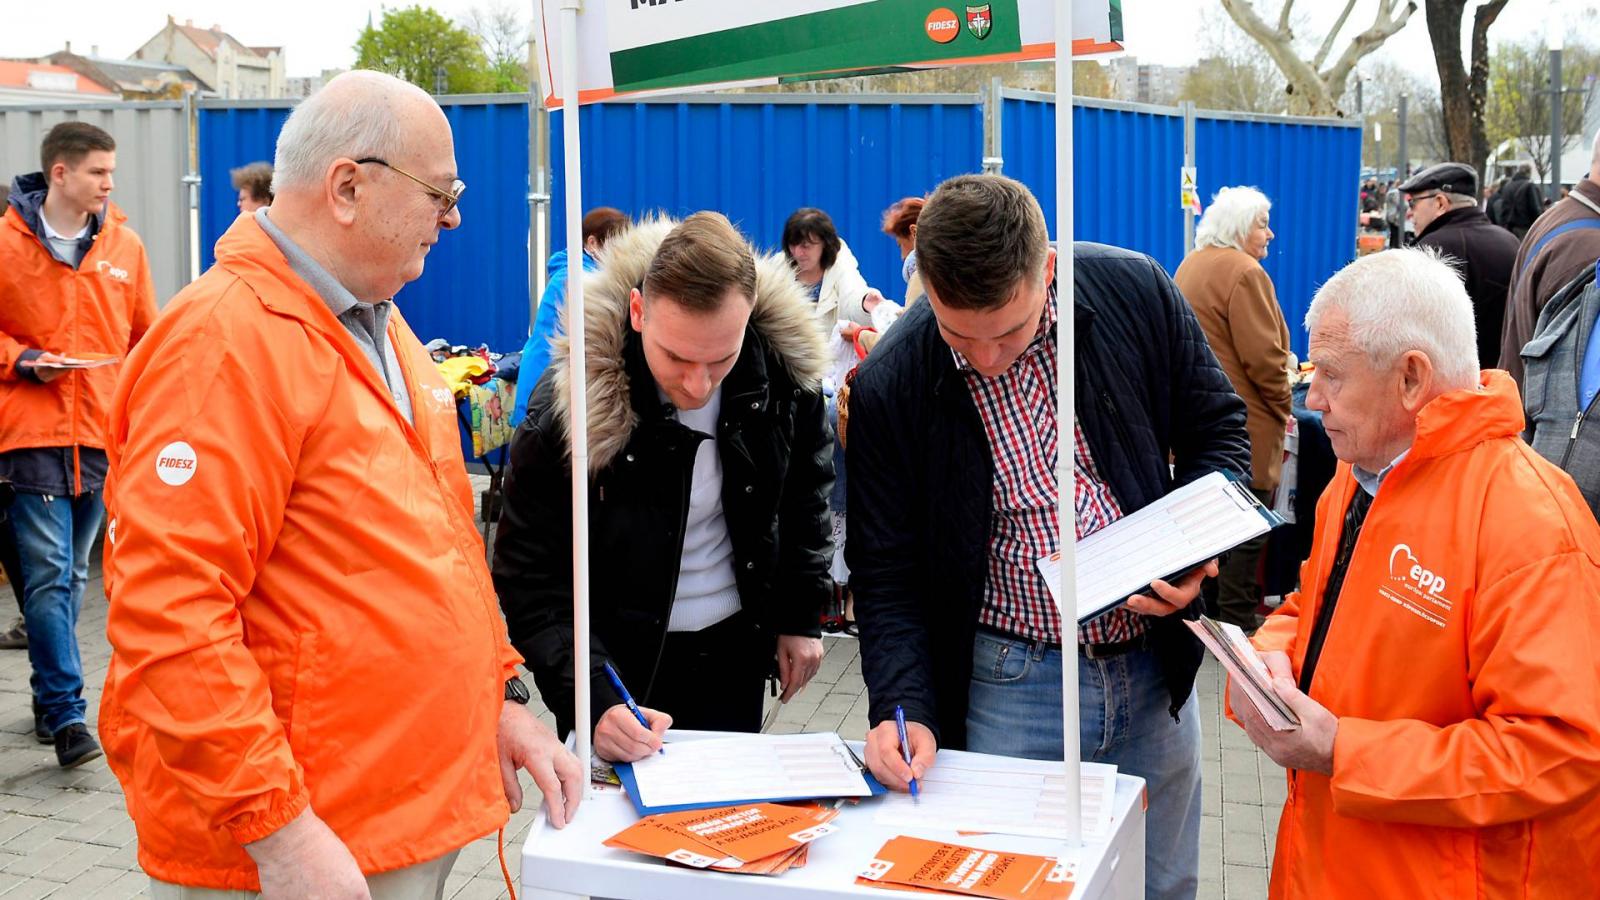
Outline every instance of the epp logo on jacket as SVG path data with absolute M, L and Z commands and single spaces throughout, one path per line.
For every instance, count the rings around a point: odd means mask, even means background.
M 1422 565 L 1407 543 L 1397 543 L 1392 550 L 1389 559 L 1390 580 L 1400 585 L 1400 592 L 1382 586 L 1378 589 L 1385 598 L 1432 624 L 1442 628 L 1447 624 L 1443 616 L 1451 611 L 1453 603 L 1442 595 L 1447 587 L 1447 579 Z
M 127 270 L 115 266 L 110 262 L 106 260 L 100 260 L 97 264 L 97 269 L 99 273 L 114 280 L 126 283 L 130 282 L 129 274 Z
M 197 457 L 193 447 L 182 440 L 168 444 L 159 451 L 156 463 L 156 474 L 168 486 L 180 486 L 192 479 L 197 463 Z

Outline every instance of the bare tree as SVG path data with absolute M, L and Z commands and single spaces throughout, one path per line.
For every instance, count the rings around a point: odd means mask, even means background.
M 1283 113 L 1287 111 L 1287 96 L 1277 67 L 1262 45 L 1251 38 L 1218 9 L 1208 8 L 1201 11 L 1201 25 L 1197 34 L 1201 57 L 1185 79 L 1178 99 L 1193 101 L 1200 108 L 1263 113 Z
M 1348 80 L 1360 60 L 1378 49 L 1390 37 L 1403 28 L 1416 8 L 1415 0 L 1378 0 L 1373 24 L 1353 37 L 1337 57 L 1332 54 L 1338 38 L 1357 4 L 1357 0 L 1347 0 L 1336 21 L 1318 43 L 1309 59 L 1303 57 L 1296 45 L 1298 40 L 1291 19 L 1295 0 L 1282 0 L 1275 26 L 1267 23 L 1258 13 L 1252 0 L 1221 0 L 1222 6 L 1239 26 L 1266 50 L 1286 78 L 1291 110 L 1313 115 L 1345 115 L 1336 101 L 1345 94 Z
M 1379 169 L 1395 166 L 1398 160 L 1398 107 L 1400 94 L 1406 94 L 1408 99 L 1407 131 L 1409 156 L 1420 160 L 1443 161 L 1448 155 L 1448 146 L 1442 139 L 1442 121 L 1439 92 L 1431 80 L 1419 75 L 1384 53 L 1371 58 L 1360 67 L 1348 93 L 1340 99 L 1341 106 L 1352 114 L 1360 113 L 1366 121 L 1363 155 L 1364 164 Z M 1354 83 L 1358 77 L 1363 84 L 1363 102 L 1361 110 L 1356 109 Z M 1384 141 L 1377 141 L 1380 124 Z
M 524 7 L 513 5 L 505 0 L 491 0 L 486 5 L 471 7 L 462 19 L 463 26 L 479 40 L 491 71 L 499 84 L 497 90 L 527 90 L 529 82 L 529 42 L 531 35 L 531 26 L 525 15 Z
M 1489 149 L 1485 125 L 1485 110 L 1489 77 L 1489 57 L 1487 33 L 1508 0 L 1490 0 L 1475 8 L 1470 48 L 1471 56 L 1470 74 L 1464 64 L 1461 49 L 1462 22 L 1466 7 L 1476 0 L 1425 0 L 1427 23 L 1439 76 L 1446 134 L 1452 159 L 1473 166 L 1482 176 Z

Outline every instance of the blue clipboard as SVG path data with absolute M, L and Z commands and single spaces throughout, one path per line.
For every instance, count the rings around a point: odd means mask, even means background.
M 641 800 L 636 777 L 631 763 L 615 763 L 613 768 L 640 816 L 683 811 L 772 802 L 795 802 L 829 798 L 805 796 L 758 797 L 735 800 L 722 800 L 674 805 L 646 806 Z M 887 788 L 878 781 L 846 744 L 846 748 L 856 760 L 862 778 L 872 797 L 887 793 Z

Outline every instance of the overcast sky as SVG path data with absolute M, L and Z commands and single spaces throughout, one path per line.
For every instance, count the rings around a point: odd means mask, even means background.
M 352 47 L 368 17 L 381 18 L 381 5 L 360 0 L 124 0 L 81 0 L 62 6 L 35 0 L 0 0 L 4 25 L 0 30 L 0 57 L 40 56 L 59 49 L 70 39 L 76 52 L 87 53 L 96 45 L 103 56 L 126 57 L 163 27 L 168 14 L 206 28 L 216 23 L 248 45 L 286 47 L 287 75 L 315 75 L 323 68 L 348 67 L 354 58 Z M 1197 38 L 1203 15 L 1223 16 L 1219 0 L 1122 0 L 1128 49 L 1142 61 L 1186 66 L 1199 57 Z M 1594 5 L 1592 0 L 1512 0 L 1491 35 L 1499 40 L 1516 39 L 1537 33 L 1559 4 L 1564 13 Z M 1431 79 L 1434 69 L 1421 3 L 1405 29 L 1387 43 L 1381 52 Z M 1310 26 L 1326 27 L 1340 6 L 1328 0 L 1300 0 L 1298 6 Z M 494 0 L 418 0 L 458 20 L 471 8 Z M 1361 0 L 1345 29 L 1346 37 L 1371 24 L 1377 0 Z M 1280 0 L 1255 0 L 1257 8 L 1276 11 Z M 414 0 L 397 0 L 392 6 L 408 5 Z

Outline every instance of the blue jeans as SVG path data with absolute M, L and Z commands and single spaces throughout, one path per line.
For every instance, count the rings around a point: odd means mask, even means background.
M 34 673 L 34 699 L 42 709 L 45 727 L 53 733 L 73 723 L 85 723 L 86 704 L 82 698 L 83 680 L 81 660 L 75 630 L 87 580 L 90 554 L 105 512 L 99 490 L 70 498 L 20 493 L 10 510 L 24 581 L 23 607 L 29 638 L 29 657 Z
M 1116 765 L 1119 771 L 1146 779 L 1149 800 L 1145 859 L 1146 897 L 1152 900 L 1191 900 L 1197 895 L 1201 809 L 1200 718 L 1193 690 L 1180 711 L 1181 722 L 1174 722 L 1168 712 L 1170 701 L 1158 663 L 1150 651 L 1142 649 L 1103 661 L 1079 657 L 1080 749 L 1082 760 Z M 1007 638 L 980 630 L 975 640 L 967 722 L 967 750 L 1033 759 L 1061 759 L 1064 755 L 1061 693 L 1063 652 L 1035 642 Z

